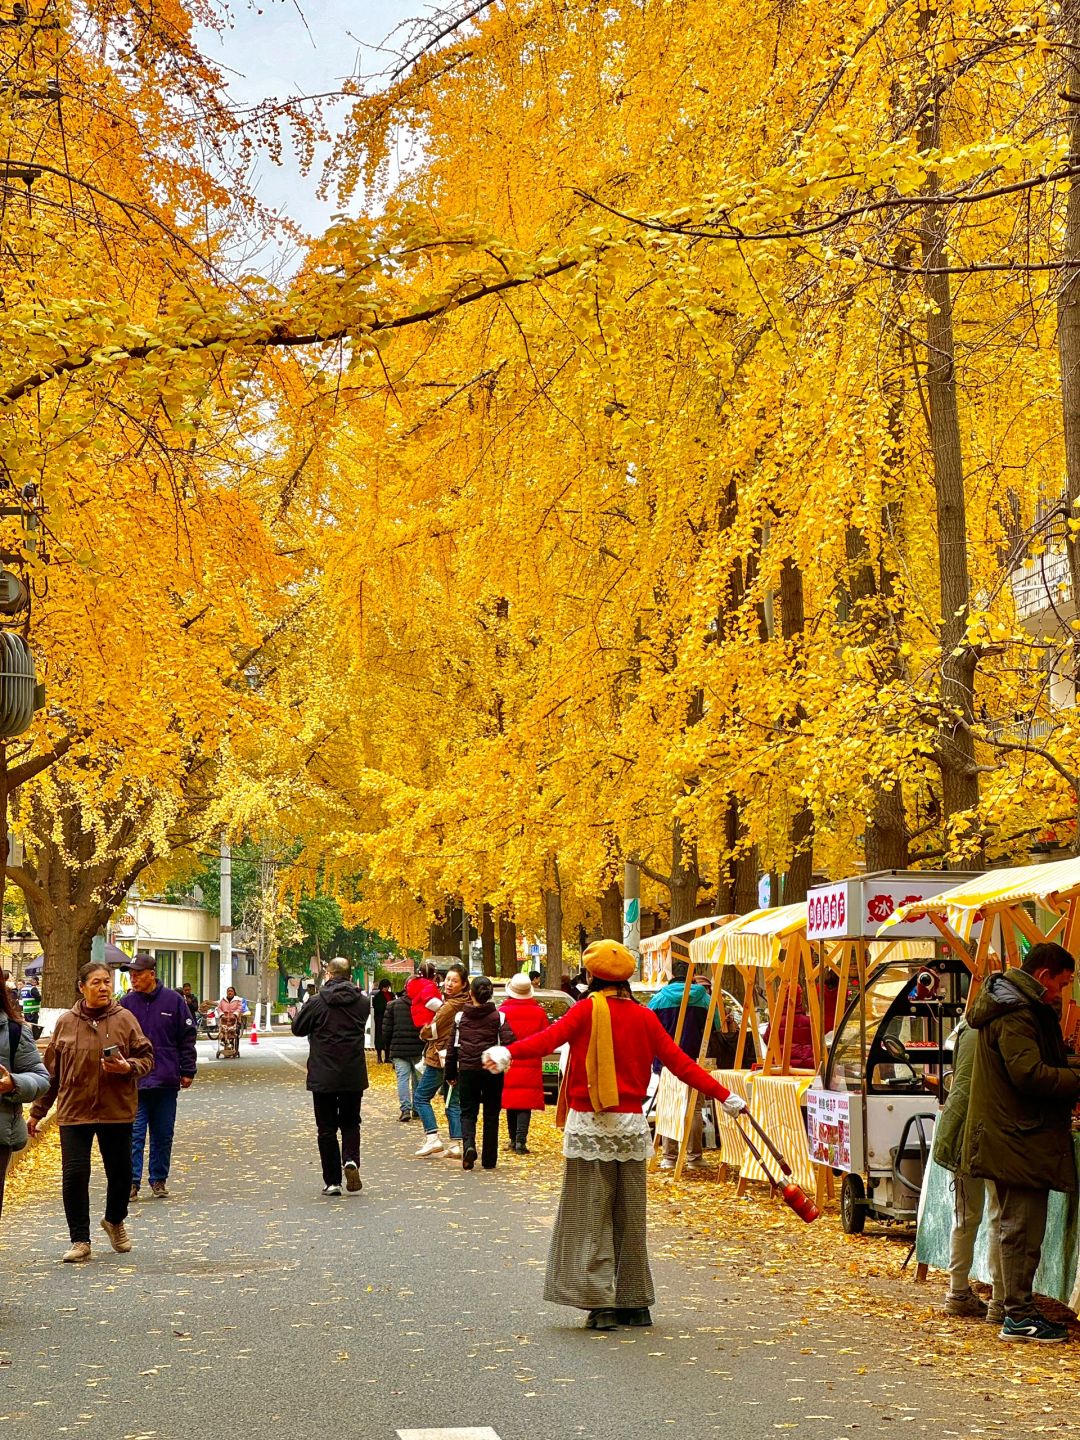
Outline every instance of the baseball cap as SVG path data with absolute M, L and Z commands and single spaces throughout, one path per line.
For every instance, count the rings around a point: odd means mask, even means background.
M 119 967 L 122 970 L 133 971 L 156 970 L 156 958 L 147 954 L 140 953 L 135 955 L 131 961 Z

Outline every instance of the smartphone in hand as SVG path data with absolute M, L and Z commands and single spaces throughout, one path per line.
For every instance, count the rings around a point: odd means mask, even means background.
M 102 1054 L 104 1059 L 113 1059 L 119 1054 L 119 1047 L 115 1044 L 104 1047 Z

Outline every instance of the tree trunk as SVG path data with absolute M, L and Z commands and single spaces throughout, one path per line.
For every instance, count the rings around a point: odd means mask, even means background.
M 811 883 L 813 863 L 814 815 L 809 806 L 803 805 L 793 818 L 790 829 L 791 857 L 783 884 L 783 904 L 790 904 L 805 900 Z
M 444 908 L 439 910 L 429 928 L 429 953 L 433 955 L 447 955 L 453 952 L 453 911 L 449 900 Z
M 461 933 L 461 960 L 468 975 L 471 964 L 471 924 L 468 912 L 463 905 L 461 912 L 462 926 Z
M 697 844 L 686 839 L 682 822 L 677 817 L 672 824 L 672 858 L 670 892 L 670 929 L 695 919 L 697 907 L 697 894 L 700 883 Z
M 562 929 L 563 919 L 561 889 L 551 888 L 543 891 L 545 919 L 546 966 L 545 984 L 547 988 L 560 989 L 563 977 Z
M 783 889 L 784 904 L 805 900 L 813 869 L 814 815 L 808 804 L 804 802 L 792 819 L 789 831 L 791 853 Z M 804 590 L 802 572 L 789 556 L 782 564 L 780 578 L 781 622 L 782 636 L 791 648 L 791 664 L 801 669 L 803 661 L 799 647 L 805 626 Z M 802 724 L 805 716 L 800 705 L 791 723 L 796 728 Z
M 51 912 L 47 919 L 39 914 L 38 919 L 28 900 L 28 909 L 43 950 L 42 1005 L 48 1008 L 68 1008 L 78 999 L 77 978 L 79 968 L 90 960 L 92 940 L 100 928 L 98 924 L 82 927 L 74 920 L 74 912 L 62 909 Z
M 481 924 L 482 968 L 485 975 L 492 976 L 496 975 L 496 945 L 494 916 L 492 907 L 485 903 L 482 908 Z
M 518 967 L 517 954 L 517 930 L 515 922 L 504 915 L 499 916 L 499 974 L 506 979 L 516 973 Z
M 599 897 L 599 903 L 601 915 L 601 929 L 603 937 L 621 942 L 622 936 L 623 900 L 621 887 L 617 880 L 613 879 Z
M 1075 176 L 1069 186 L 1060 256 L 1067 266 L 1062 272 L 1057 304 L 1059 361 L 1061 380 L 1066 482 L 1066 518 L 1077 516 L 1076 502 L 1080 499 L 1080 185 Z M 1062 0 L 1060 15 L 1066 43 L 1060 50 L 1065 59 L 1062 89 L 1068 122 L 1069 151 L 1065 164 L 1076 165 L 1080 159 L 1080 0 Z M 1070 535 L 1067 542 L 1074 605 L 1080 605 L 1080 538 Z
M 877 665 L 881 684 L 896 680 L 902 675 L 900 659 L 889 631 L 889 617 L 886 605 L 894 593 L 893 577 L 882 561 L 880 576 L 875 572 L 865 532 L 849 526 L 846 536 L 851 617 L 858 643 L 871 665 Z M 866 871 L 907 869 L 909 862 L 909 834 L 901 779 L 897 776 L 890 785 L 880 778 L 870 781 L 871 804 L 865 827 L 864 860 Z M 891 467 L 901 460 L 902 393 L 889 403 L 889 427 L 894 439 Z M 883 518 L 883 529 L 888 533 L 895 531 L 899 517 L 887 506 Z M 883 654 L 888 657 L 882 666 L 876 659 Z
M 906 870 L 910 863 L 908 829 L 901 781 L 897 780 L 890 789 L 885 789 L 879 781 L 874 787 L 872 808 L 866 824 L 864 852 L 866 872 Z
M 977 657 L 967 638 L 970 595 L 964 479 L 955 359 L 955 347 L 950 276 L 931 272 L 948 264 L 946 215 L 939 205 L 925 208 L 920 231 L 925 292 L 930 305 L 926 323 L 927 357 L 925 376 L 930 422 L 930 440 L 936 506 L 939 583 L 942 717 L 935 759 L 941 771 L 945 821 L 978 807 L 979 790 L 971 725 L 975 714 L 974 691 Z M 918 139 L 920 152 L 939 148 L 941 139 L 940 97 L 928 97 Z M 981 859 L 982 845 L 954 863 L 967 864 Z M 940 191 L 940 180 L 932 175 L 923 193 L 932 196 Z

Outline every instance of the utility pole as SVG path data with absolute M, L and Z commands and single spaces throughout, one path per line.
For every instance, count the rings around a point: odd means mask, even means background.
M 257 943 L 258 996 L 256 1006 L 255 1027 L 270 1031 L 273 1000 L 269 967 L 276 949 L 276 899 L 274 862 L 264 857 L 260 861 L 260 880 Z
M 220 951 L 219 998 L 223 998 L 232 982 L 232 882 L 231 848 L 227 839 L 223 834 L 220 847 Z
M 633 953 L 640 969 L 640 871 L 637 865 L 627 860 L 624 867 L 623 908 L 623 944 Z

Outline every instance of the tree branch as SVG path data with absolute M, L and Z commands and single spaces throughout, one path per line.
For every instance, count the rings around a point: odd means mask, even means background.
M 428 322 L 470 304 L 556 276 L 576 267 L 581 261 L 568 258 L 536 273 L 508 277 L 406 314 L 346 324 L 323 331 L 317 329 L 294 334 L 285 324 L 275 325 L 266 333 L 245 335 L 242 330 L 211 332 L 203 336 L 160 338 L 146 344 L 116 347 L 108 352 L 110 363 L 125 359 L 146 359 L 160 351 L 185 354 L 202 352 L 215 345 L 234 345 L 252 349 L 291 348 L 338 343 L 345 340 L 358 340 L 370 334 L 393 331 Z M 7 407 L 55 378 L 75 373 L 90 366 L 102 351 L 94 350 L 57 360 L 55 364 L 27 374 L 0 392 L 0 407 Z
M 669 875 L 664 875 L 654 869 L 645 862 L 635 857 L 629 857 L 629 862 L 635 865 L 643 873 L 655 882 L 662 885 L 670 890 L 673 884 L 673 877 Z
M 72 736 L 64 736 L 59 740 L 51 751 L 23 762 L 7 771 L 7 783 L 9 791 L 13 791 L 23 785 L 67 754 L 74 742 Z

